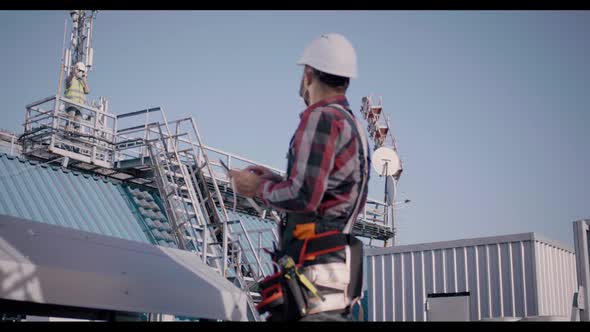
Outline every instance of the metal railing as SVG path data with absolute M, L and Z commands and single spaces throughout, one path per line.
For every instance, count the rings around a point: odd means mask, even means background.
M 114 158 L 114 144 L 116 137 L 116 117 L 98 108 L 78 103 L 61 96 L 51 96 L 27 105 L 23 133 L 19 139 L 23 148 L 23 154 L 28 155 L 46 156 L 50 154 L 64 156 L 87 163 L 109 168 L 113 166 Z
M 246 158 L 242 156 L 205 145 L 201 145 L 197 142 L 191 142 L 187 137 L 178 137 L 176 138 L 180 143 L 193 144 L 197 150 L 203 150 L 209 155 L 211 170 L 204 169 L 204 175 L 210 179 L 214 179 L 219 183 L 225 186 L 229 186 L 230 182 L 223 167 L 217 160 L 223 160 L 228 167 L 238 167 L 242 168 L 253 165 L 263 166 L 268 168 L 280 176 L 285 177 L 286 172 L 277 168 Z M 144 125 L 141 125 L 120 130 L 118 137 L 118 145 L 122 142 L 134 142 L 150 135 L 156 133 L 156 129 L 149 127 L 149 114 L 161 110 L 158 108 L 153 108 L 145 110 L 129 113 L 118 117 L 124 117 L 135 115 L 145 114 Z M 388 212 L 388 208 L 387 203 L 369 198 L 358 217 L 360 221 L 385 227 L 391 227 L 388 223 L 386 216 Z M 146 155 L 144 147 L 137 145 L 133 148 L 129 148 L 124 154 L 119 150 L 118 160 L 132 159 L 137 158 L 145 158 Z M 170 126 L 174 126 L 181 122 L 189 120 L 189 118 L 177 120 L 170 122 Z M 197 162 L 202 161 L 202 155 L 197 153 Z
M 195 157 L 194 161 L 184 153 L 180 153 L 179 157 L 183 163 L 197 165 L 208 159 L 207 166 L 203 170 L 203 175 L 210 180 L 216 195 L 220 185 L 226 188 L 230 188 L 230 181 L 218 160 L 223 160 L 230 168 L 237 167 L 242 168 L 253 165 L 257 165 L 267 167 L 280 176 L 285 177 L 284 171 L 244 157 L 202 144 L 202 141 L 181 134 L 183 124 L 195 125 L 191 117 L 168 122 L 159 106 L 117 115 L 107 113 L 98 108 L 77 103 L 60 96 L 51 96 L 26 105 L 25 131 L 18 141 L 22 143 L 23 153 L 51 160 L 51 155 L 66 156 L 72 159 L 107 168 L 117 168 L 122 162 L 135 160 L 137 165 L 143 165 L 146 169 L 152 167 L 147 142 L 158 138 L 161 126 L 168 126 L 175 136 L 174 140 L 180 151 L 190 149 Z M 359 221 L 385 228 L 390 227 L 387 222 L 387 205 L 383 202 L 369 199 L 359 215 Z M 277 211 L 267 208 L 260 217 L 274 217 L 278 215 Z M 131 120 L 131 125 L 125 128 L 117 128 L 127 120 Z M 221 214 L 219 220 L 227 220 L 227 216 Z
M 272 270 L 265 271 L 262 256 L 263 250 L 266 249 L 272 251 L 273 247 L 267 247 L 263 246 L 262 239 L 264 233 L 271 233 L 274 239 L 275 234 L 272 228 L 263 229 L 259 229 L 247 230 L 241 222 L 237 222 L 240 226 L 241 230 L 231 231 L 231 234 L 236 236 L 236 241 L 241 242 L 243 237 L 247 243 L 245 250 L 242 246 L 242 252 L 244 257 L 247 257 L 246 253 L 251 252 L 254 257 L 255 262 L 251 262 L 247 260 L 241 265 L 249 267 L 254 273 L 254 279 L 260 279 L 269 275 Z M 257 235 L 257 247 L 251 237 L 251 235 Z
M 20 144 L 18 144 L 18 137 L 14 134 L 10 132 L 6 132 L 0 129 L 0 141 L 3 142 L 7 142 L 4 144 L 9 144 L 7 148 L 10 155 L 15 155 L 16 152 L 20 152 L 21 151 L 17 151 L 21 149 Z
M 590 321 L 590 219 L 578 220 L 573 223 L 573 227 L 576 261 L 576 266 L 578 289 L 575 295 L 574 304 L 574 310 L 578 312 L 580 322 L 581 321 Z M 575 320 L 573 316 L 571 320 Z

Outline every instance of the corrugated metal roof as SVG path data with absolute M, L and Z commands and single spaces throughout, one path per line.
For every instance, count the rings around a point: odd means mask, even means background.
M 141 219 L 131 211 L 132 206 L 123 185 L 114 183 L 102 178 L 36 162 L 0 153 L 0 214 L 106 235 L 131 240 L 147 243 L 151 242 L 141 225 Z
M 164 213 L 161 199 L 156 192 L 151 193 L 122 183 L 116 183 L 104 178 L 59 167 L 52 166 L 6 154 L 0 153 L 0 214 L 126 239 L 176 248 L 173 238 L 172 229 Z M 262 262 L 265 274 L 271 273 L 273 269 L 270 256 L 262 248 L 272 250 L 275 237 L 271 230 L 277 226 L 274 222 L 243 213 L 228 211 L 230 219 L 240 221 L 246 230 L 254 247 Z M 248 262 L 255 265 L 256 261 L 253 251 L 249 249 L 245 235 L 241 234 L 239 238 L 244 243 L 245 255 Z M 240 224 L 231 224 L 231 230 L 238 233 L 242 231 Z

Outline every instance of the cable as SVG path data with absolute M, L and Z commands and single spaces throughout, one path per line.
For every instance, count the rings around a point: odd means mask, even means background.
M 235 187 L 234 179 L 232 178 L 230 178 L 230 181 L 233 194 L 233 205 L 232 209 L 234 214 L 236 213 L 237 201 L 237 195 Z

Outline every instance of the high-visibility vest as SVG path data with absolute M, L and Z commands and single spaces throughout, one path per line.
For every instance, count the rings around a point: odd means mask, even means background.
M 66 89 L 64 96 L 74 102 L 81 104 L 85 104 L 86 97 L 85 99 L 84 85 L 82 80 L 75 77 L 73 78 L 72 78 L 69 85 Z

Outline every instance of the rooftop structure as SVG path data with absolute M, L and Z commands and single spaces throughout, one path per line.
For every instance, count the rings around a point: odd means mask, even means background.
M 280 211 L 261 207 L 261 201 L 244 198 L 235 192 L 220 161 L 231 167 L 265 166 L 284 177 L 284 171 L 207 145 L 193 117 L 169 119 L 162 107 L 149 107 L 138 110 L 113 112 L 106 98 L 80 103 L 63 96 L 62 82 L 78 61 L 93 71 L 92 31 L 97 12 L 71 11 L 72 25 L 68 47 L 64 49 L 57 92 L 25 106 L 25 120 L 23 134 L 0 133 L 0 230 L 0 270 L 23 283 L 3 289 L 0 295 L 0 313 L 40 313 L 102 319 L 179 319 L 261 320 L 254 307 L 259 299 L 255 284 L 275 270 L 267 251 L 277 242 L 276 223 L 281 217 Z M 577 290 L 586 300 L 588 279 L 588 224 L 577 223 L 577 252 L 586 253 L 579 261 L 578 289 L 574 288 L 573 251 L 529 233 L 504 239 L 483 239 L 400 247 L 393 246 L 396 233 L 396 190 L 403 169 L 390 121 L 383 109 L 382 99 L 369 96 L 361 100 L 360 114 L 368 123 L 367 129 L 377 155 L 375 171 L 385 179 L 384 200 L 369 199 L 354 226 L 353 233 L 360 238 L 383 242 L 386 248 L 367 249 L 368 287 L 364 303 L 372 320 L 426 320 L 428 297 L 469 292 L 476 302 L 471 302 L 469 317 L 475 319 L 532 314 L 565 313 L 570 295 Z M 544 267 L 548 257 L 563 265 L 563 269 L 554 271 Z M 551 296 L 559 297 L 559 304 L 548 303 Z M 519 279 L 506 286 L 513 276 Z M 72 117 L 71 108 L 80 114 Z
M 86 102 L 75 101 L 63 95 L 62 79 L 71 74 L 74 66 L 81 61 L 92 72 L 93 64 L 92 35 L 96 11 L 71 11 L 71 31 L 68 45 L 64 50 L 57 93 L 26 105 L 23 134 L 2 136 L 5 153 L 0 155 L 0 181 L 5 189 L 0 194 L 0 215 L 39 222 L 78 231 L 87 232 L 191 253 L 221 279 L 227 279 L 246 295 L 249 318 L 260 320 L 254 307 L 259 295 L 252 289 L 257 281 L 273 273 L 274 268 L 266 250 L 271 250 L 277 241 L 276 224 L 281 218 L 281 212 L 261 207 L 261 201 L 244 198 L 235 193 L 220 161 L 231 167 L 243 167 L 260 163 L 206 145 L 193 117 L 169 120 L 161 107 L 151 107 L 136 111 L 113 113 L 106 97 Z M 388 216 L 392 204 L 369 199 L 354 227 L 354 235 L 386 242 L 396 234 Z M 282 170 L 269 167 L 279 175 L 285 175 Z

